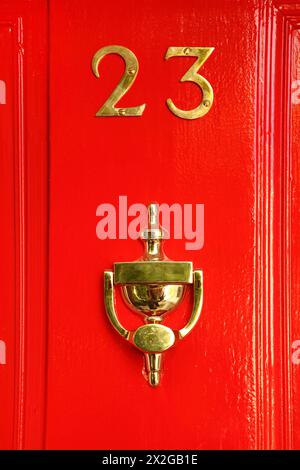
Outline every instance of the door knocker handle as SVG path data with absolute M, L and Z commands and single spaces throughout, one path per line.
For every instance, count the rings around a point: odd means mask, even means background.
M 201 313 L 203 300 L 203 273 L 199 270 L 194 271 L 192 262 L 171 261 L 166 258 L 162 248 L 163 236 L 163 230 L 158 227 L 158 207 L 155 203 L 148 206 L 149 227 L 143 231 L 141 237 L 145 243 L 145 252 L 142 259 L 134 262 L 120 262 L 114 263 L 114 271 L 104 271 L 104 292 L 106 313 L 112 325 L 120 335 L 145 354 L 146 373 L 150 386 L 159 386 L 162 361 L 162 353 L 166 351 L 192 331 L 199 319 Z M 166 314 L 178 307 L 188 286 L 193 286 L 194 303 L 191 315 L 186 325 L 179 330 L 175 330 L 162 324 Z M 120 323 L 116 311 L 114 290 L 117 285 L 121 286 L 122 295 L 125 302 L 130 309 L 144 315 L 146 324 L 139 327 L 133 331 L 129 331 Z

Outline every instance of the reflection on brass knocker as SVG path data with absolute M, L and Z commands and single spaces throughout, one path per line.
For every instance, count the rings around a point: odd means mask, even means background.
M 203 273 L 199 270 L 193 271 L 193 266 L 191 262 L 176 262 L 168 260 L 162 249 L 163 232 L 158 223 L 158 204 L 150 204 L 148 208 L 149 227 L 141 233 L 141 237 L 145 243 L 145 253 L 141 260 L 133 262 L 124 262 L 114 263 L 114 271 L 104 271 L 104 291 L 106 312 L 111 323 L 118 333 L 145 354 L 146 375 L 150 385 L 154 387 L 160 384 L 160 375 L 162 363 L 162 353 L 173 346 L 175 342 L 184 338 L 194 327 L 199 319 L 202 307 L 203 293 Z M 189 320 L 185 326 L 179 330 L 174 330 L 161 324 L 165 315 L 178 306 L 182 301 L 187 285 L 193 285 L 194 291 L 194 303 L 192 312 Z M 144 315 L 146 324 L 133 331 L 129 331 L 123 327 L 118 319 L 115 307 L 114 286 L 120 285 L 125 303 L 134 311 Z

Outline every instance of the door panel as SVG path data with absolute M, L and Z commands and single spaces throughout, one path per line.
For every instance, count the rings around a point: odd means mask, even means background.
M 49 352 L 47 447 L 156 448 L 219 448 L 255 446 L 255 367 L 253 349 L 255 330 L 253 309 L 254 251 L 253 209 L 255 204 L 254 171 L 255 83 L 256 46 L 255 8 L 242 2 L 233 9 L 231 3 L 189 1 L 116 3 L 112 5 L 90 1 L 54 2 L 50 5 L 51 65 L 51 150 Z M 119 339 L 109 325 L 103 307 L 103 270 L 111 267 L 113 261 L 132 260 L 141 255 L 141 247 L 137 242 L 125 240 L 100 241 L 95 237 L 96 207 L 105 201 L 118 205 L 118 195 L 128 195 L 128 202 L 205 203 L 205 248 L 201 251 L 185 252 L 183 241 L 169 241 L 166 246 L 167 255 L 175 259 L 188 259 L 204 271 L 205 299 L 201 322 L 194 334 L 166 357 L 163 384 L 158 390 L 152 390 L 141 375 L 142 356 Z M 215 46 L 215 51 L 203 66 L 201 72 L 212 83 L 216 96 L 214 106 L 204 118 L 192 121 L 177 118 L 166 108 L 165 101 L 170 96 L 179 107 L 194 107 L 199 99 L 199 91 L 194 85 L 177 83 L 194 59 L 177 58 L 164 61 L 168 46 Z M 123 69 L 122 59 L 108 55 L 100 64 L 100 78 L 96 80 L 91 71 L 91 60 L 97 49 L 110 44 L 124 45 L 133 51 L 139 59 L 140 69 L 136 82 L 119 104 L 124 107 L 147 103 L 143 116 L 134 118 L 96 118 L 95 114 L 117 84 Z
M 297 399 L 300 367 L 293 358 L 299 337 L 297 245 L 297 215 L 299 211 L 297 105 L 293 100 L 298 73 L 298 50 L 299 6 L 296 2 L 224 1 L 137 1 L 107 3 L 90 0 L 54 0 L 30 2 L 31 8 L 37 7 L 35 21 L 40 17 L 40 29 L 27 21 L 30 11 L 23 12 L 25 51 L 35 33 L 41 38 L 49 60 L 35 58 L 31 64 L 40 75 L 40 115 L 39 152 L 26 152 L 24 172 L 26 176 L 24 220 L 29 228 L 25 265 L 30 280 L 24 289 L 28 300 L 24 309 L 27 328 L 17 319 L 17 330 L 24 334 L 24 384 L 23 437 L 14 445 L 18 447 L 128 449 L 214 449 L 299 448 L 299 413 Z M 119 196 L 127 196 L 127 203 L 204 204 L 204 244 L 201 250 L 186 250 L 185 240 L 171 239 L 165 242 L 166 254 L 173 260 L 189 260 L 204 273 L 204 304 L 199 325 L 182 344 L 166 353 L 162 385 L 152 390 L 141 373 L 143 356 L 117 335 L 106 318 L 103 299 L 103 272 L 116 261 L 131 261 L 142 256 L 142 244 L 129 239 L 98 240 L 96 208 L 103 203 L 113 204 L 119 212 Z M 92 73 L 91 62 L 97 49 L 115 44 L 130 48 L 139 60 L 139 72 L 133 85 L 116 106 L 124 108 L 147 103 L 142 117 L 96 117 L 96 113 L 114 90 L 124 70 L 124 62 L 116 55 L 108 55 L 99 64 L 99 79 Z M 169 46 L 216 48 L 199 71 L 214 88 L 214 104 L 204 118 L 185 120 L 172 114 L 165 103 L 168 97 L 182 110 L 197 107 L 201 98 L 197 85 L 179 81 L 195 60 L 189 57 L 164 58 Z M 139 318 L 126 310 L 118 293 L 117 304 L 126 327 L 139 324 Z M 170 325 L 180 325 L 191 309 L 188 299 L 168 321 Z M 32 284 L 35 277 L 38 281 L 36 295 Z

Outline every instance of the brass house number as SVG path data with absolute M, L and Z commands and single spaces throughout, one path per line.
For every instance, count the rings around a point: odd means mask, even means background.
M 139 66 L 138 60 L 134 53 L 124 46 L 110 45 L 99 49 L 95 54 L 92 60 L 92 70 L 95 76 L 99 79 L 99 62 L 108 54 L 116 54 L 122 57 L 125 63 L 125 70 L 118 85 L 95 115 L 100 117 L 119 116 L 127 117 L 130 116 L 141 116 L 147 104 L 124 108 L 117 108 L 116 105 L 132 86 L 138 74 Z M 201 89 L 202 95 L 202 101 L 196 108 L 189 110 L 182 110 L 175 105 L 171 98 L 168 98 L 166 102 L 169 109 L 175 116 L 185 119 L 196 119 L 205 115 L 211 108 L 213 101 L 213 90 L 211 84 L 202 76 L 198 72 L 201 67 L 215 49 L 212 47 L 175 47 L 173 46 L 168 48 L 165 57 L 166 60 L 173 57 L 196 57 L 196 60 L 179 81 L 184 82 L 193 82 Z

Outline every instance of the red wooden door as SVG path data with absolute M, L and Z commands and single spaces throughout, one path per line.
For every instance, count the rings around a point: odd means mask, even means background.
M 27 1 L 2 1 L 0 8 L 0 36 L 2 56 L 0 83 L 1 218 L 1 356 L 0 373 L 2 400 L 0 442 L 2 448 L 219 449 L 300 448 L 299 382 L 300 378 L 299 339 L 299 208 L 299 38 L 300 10 L 297 2 L 195 0 L 103 2 L 77 0 Z M 199 324 L 185 341 L 166 355 L 164 375 L 160 388 L 151 389 L 141 374 L 142 356 L 114 332 L 105 315 L 103 299 L 103 272 L 116 261 L 129 261 L 139 258 L 142 248 L 138 241 L 120 238 L 101 240 L 96 236 L 96 208 L 103 203 L 113 204 L 119 210 L 119 196 L 127 196 L 128 204 L 156 202 L 170 204 L 204 204 L 204 246 L 199 250 L 186 250 L 185 240 L 167 240 L 166 254 L 174 260 L 190 260 L 204 272 L 204 306 Z M 99 80 L 91 72 L 91 58 L 100 47 L 117 44 L 127 47 L 137 56 L 140 68 L 136 81 L 119 105 L 125 108 L 147 103 L 142 117 L 95 117 L 97 111 L 115 88 L 125 65 L 118 55 L 106 55 L 99 67 Z M 214 87 L 214 104 L 205 116 L 191 121 L 172 115 L 165 102 L 170 96 L 179 108 L 192 109 L 200 103 L 199 89 L 193 84 L 178 82 L 195 60 L 188 57 L 163 59 L 169 46 L 216 48 L 199 71 Z M 122 321 L 129 326 L 137 325 L 139 319 L 121 307 Z M 187 301 L 173 317 L 179 325 L 190 307 Z

